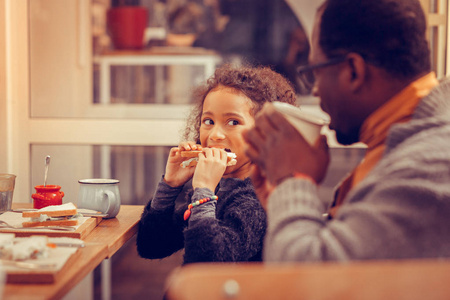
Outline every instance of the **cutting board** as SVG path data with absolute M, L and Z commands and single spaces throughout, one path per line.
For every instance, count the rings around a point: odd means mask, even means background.
M 80 220 L 81 224 L 77 226 L 76 231 L 70 231 L 52 230 L 41 228 L 43 229 L 34 229 L 30 230 L 24 229 L 2 228 L 0 226 L 0 233 L 15 233 L 16 237 L 25 237 L 33 235 L 45 235 L 51 237 L 69 237 L 83 239 L 101 222 L 102 218 L 92 217 L 81 217 Z M 0 216 L 0 219 L 4 219 L 6 221 L 10 224 L 22 224 L 20 223 L 26 219 L 21 217 L 21 214 L 12 212 L 6 212 Z
M 3 267 L 7 275 L 6 279 L 7 283 L 54 283 L 60 273 L 72 267 L 77 258 L 79 257 L 80 253 L 79 249 L 67 247 L 58 247 L 52 251 L 47 259 L 38 259 L 41 263 L 57 261 L 57 265 L 55 268 L 41 269 L 29 269 L 6 266 Z M 27 261 L 31 262 L 34 260 L 29 260 Z

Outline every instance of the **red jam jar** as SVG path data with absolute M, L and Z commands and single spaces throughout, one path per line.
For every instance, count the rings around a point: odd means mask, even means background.
M 44 185 L 35 186 L 36 193 L 31 196 L 33 200 L 33 208 L 40 209 L 47 206 L 54 205 L 62 205 L 62 199 L 64 196 L 64 192 L 60 191 L 61 186 L 55 185 L 50 185 L 42 186 Z

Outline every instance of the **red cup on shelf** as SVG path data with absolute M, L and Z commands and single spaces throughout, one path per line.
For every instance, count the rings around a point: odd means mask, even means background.
M 142 49 L 144 46 L 144 32 L 147 26 L 148 16 L 148 10 L 146 7 L 138 6 L 123 6 L 119 7 L 110 8 L 107 12 L 107 27 L 115 49 Z
M 60 191 L 61 186 L 55 185 L 39 185 L 35 187 L 36 193 L 32 194 L 33 204 L 33 208 L 40 209 L 47 206 L 54 205 L 62 205 L 62 199 L 64 196 L 64 192 Z

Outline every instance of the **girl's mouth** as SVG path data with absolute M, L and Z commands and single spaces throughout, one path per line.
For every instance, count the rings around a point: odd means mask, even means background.
M 223 148 L 223 146 L 210 146 L 208 145 L 207 147 L 215 148 L 219 148 L 225 150 L 223 151 L 231 153 L 232 152 L 231 149 L 227 148 Z

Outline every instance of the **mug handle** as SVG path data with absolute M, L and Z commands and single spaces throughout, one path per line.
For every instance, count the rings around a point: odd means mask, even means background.
M 111 214 L 110 209 L 112 201 L 114 203 L 116 202 L 116 198 L 115 194 L 111 191 L 110 190 L 107 190 L 103 191 L 103 192 L 107 199 L 108 207 L 105 213 L 108 215 L 110 215 Z

